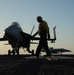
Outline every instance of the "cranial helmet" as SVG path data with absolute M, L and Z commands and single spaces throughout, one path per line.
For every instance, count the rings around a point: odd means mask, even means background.
M 38 22 L 41 22 L 42 21 L 42 17 L 40 16 L 38 16 L 37 19 Z

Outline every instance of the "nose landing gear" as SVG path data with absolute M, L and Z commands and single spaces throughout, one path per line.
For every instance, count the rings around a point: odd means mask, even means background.
M 12 50 L 8 50 L 8 55 L 19 55 L 19 50 L 14 51 L 16 50 L 14 50 L 10 51 Z

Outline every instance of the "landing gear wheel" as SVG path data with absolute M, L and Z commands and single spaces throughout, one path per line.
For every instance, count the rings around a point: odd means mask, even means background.
M 11 51 L 9 49 L 8 51 L 8 55 L 11 55 Z
M 19 50 L 16 51 L 17 55 L 19 55 Z
M 34 55 L 34 50 L 32 50 L 32 55 Z
M 15 55 L 15 51 L 14 50 L 12 51 L 13 55 Z

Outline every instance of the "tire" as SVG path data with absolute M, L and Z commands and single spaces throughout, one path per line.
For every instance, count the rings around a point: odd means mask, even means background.
M 8 55 L 11 55 L 11 51 L 9 49 L 8 51 Z
M 34 55 L 34 50 L 32 50 L 32 55 Z
M 12 51 L 13 55 L 15 55 L 15 51 L 14 50 Z
M 19 50 L 17 50 L 17 55 L 19 55 Z

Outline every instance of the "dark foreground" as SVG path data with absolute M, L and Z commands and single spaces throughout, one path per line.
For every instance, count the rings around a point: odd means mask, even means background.
M 47 60 L 47 59 L 43 57 L 44 58 L 35 58 L 37 57 L 31 58 L 33 57 L 28 55 L 26 56 L 22 55 L 24 56 L 9 56 L 11 57 L 7 56 L 0 56 L 0 75 L 74 75 L 74 59 L 69 59 L 71 58 L 67 59 L 69 58 L 65 59 L 62 59 L 64 57 L 63 55 L 61 59 L 60 58 L 59 56 L 59 59 L 57 55 L 58 60 L 52 60 L 54 61 Z M 68 56 L 73 58 L 74 58 L 74 56 Z

